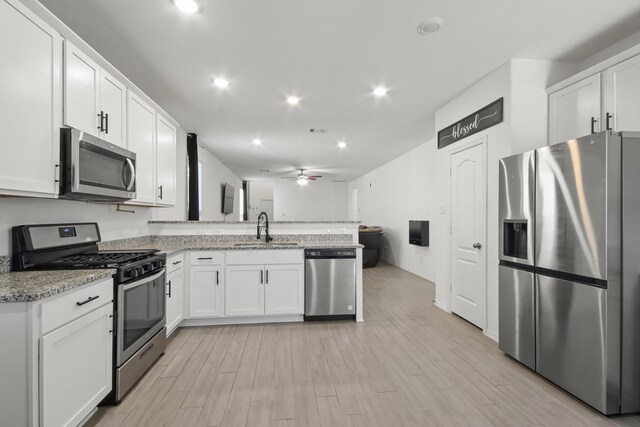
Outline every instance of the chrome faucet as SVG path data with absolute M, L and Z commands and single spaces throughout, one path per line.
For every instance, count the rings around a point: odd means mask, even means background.
M 265 228 L 265 243 L 268 243 L 274 239 L 269 234 L 269 222 L 267 213 L 263 211 L 259 214 L 258 218 L 257 231 L 257 239 L 259 240 L 261 237 L 261 228 Z M 265 225 L 261 227 L 260 222 L 261 224 L 261 218 L 264 217 L 265 221 Z

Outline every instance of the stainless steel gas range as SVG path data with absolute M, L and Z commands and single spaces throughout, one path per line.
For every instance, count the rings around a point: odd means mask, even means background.
M 113 392 L 106 400 L 115 403 L 119 402 L 127 392 L 163 353 L 166 345 L 165 270 L 166 256 L 153 249 L 129 251 L 99 251 L 97 243 L 101 240 L 98 223 L 67 223 L 63 224 L 27 225 L 12 227 L 12 267 L 14 271 L 106 268 L 115 269 L 114 280 L 114 379 Z

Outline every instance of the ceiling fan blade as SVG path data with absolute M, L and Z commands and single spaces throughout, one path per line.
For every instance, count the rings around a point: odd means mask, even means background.
M 296 179 L 299 177 L 280 177 L 283 179 Z
M 308 176 L 308 178 L 315 178 L 313 179 L 318 178 L 322 178 L 322 176 L 318 175 L 314 176 Z

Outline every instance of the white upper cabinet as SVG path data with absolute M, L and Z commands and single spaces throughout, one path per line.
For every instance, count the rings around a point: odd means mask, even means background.
M 605 126 L 608 117 L 609 124 L 609 128 L 616 131 L 640 131 L 640 54 L 616 65 L 615 65 L 604 72 L 604 94 Z
M 596 74 L 549 95 L 549 144 L 554 144 L 593 133 L 605 129 L 601 124 L 601 86 L 600 75 Z
M 126 86 L 113 77 L 105 71 L 101 69 L 100 86 L 100 98 L 101 108 L 100 110 L 103 114 L 103 123 L 101 137 L 106 140 L 114 144 L 122 147 L 126 147 L 126 105 L 127 99 L 126 90 Z
M 64 66 L 64 124 L 99 137 L 119 146 L 125 147 L 126 91 L 126 86 L 109 74 L 88 56 L 66 39 L 65 43 Z
M 156 147 L 155 140 L 155 110 L 133 93 L 128 90 L 127 103 L 127 149 L 136 153 L 136 199 L 132 200 L 126 203 L 149 205 L 154 205 L 156 201 L 156 155 L 155 151 Z
M 100 67 L 86 55 L 67 40 L 65 44 L 64 91 L 64 124 L 99 137 L 101 127 L 99 114 L 100 108 L 99 92 L 100 80 Z
M 157 163 L 156 167 L 157 175 L 157 183 L 158 191 L 156 200 L 156 204 L 162 206 L 171 206 L 175 205 L 176 199 L 176 137 L 177 139 L 176 128 L 169 121 L 159 114 L 156 115 L 156 155 Z
M 62 38 L 56 31 L 19 2 L 14 0 L 0 0 L 0 58 L 0 122 L 2 126 L 2 134 L 0 164 L 0 194 L 45 197 L 55 197 L 58 192 L 57 178 L 59 159 L 59 143 L 62 109 L 61 95 L 62 85 Z

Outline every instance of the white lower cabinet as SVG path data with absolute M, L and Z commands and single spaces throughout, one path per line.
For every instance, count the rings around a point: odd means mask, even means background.
M 182 254 L 172 257 L 167 260 L 167 280 L 166 303 L 166 332 L 168 337 L 173 332 L 183 319 L 184 299 L 184 279 L 183 258 Z
M 110 303 L 40 338 L 40 372 L 41 426 L 77 426 L 112 389 L 113 304 Z
M 265 314 L 304 314 L 304 270 L 302 265 L 265 265 L 266 274 L 264 290 L 264 308 Z
M 226 271 L 225 316 L 274 315 L 276 314 L 291 315 L 304 314 L 303 275 L 303 266 L 299 264 L 272 264 L 268 265 L 228 265 Z
M 222 316 L 223 310 L 222 306 L 224 293 L 223 271 L 221 265 L 191 265 L 190 270 L 189 293 L 189 314 L 191 318 L 216 317 Z
M 247 265 L 235 265 L 226 267 L 225 316 L 242 316 L 259 315 L 264 313 L 264 294 L 263 289 L 264 273 L 263 266 Z
M 112 390 L 113 368 L 113 327 L 114 323 L 113 282 L 109 277 L 45 299 L 29 302 L 0 303 L 0 360 L 0 426 L 49 427 L 78 426 Z

